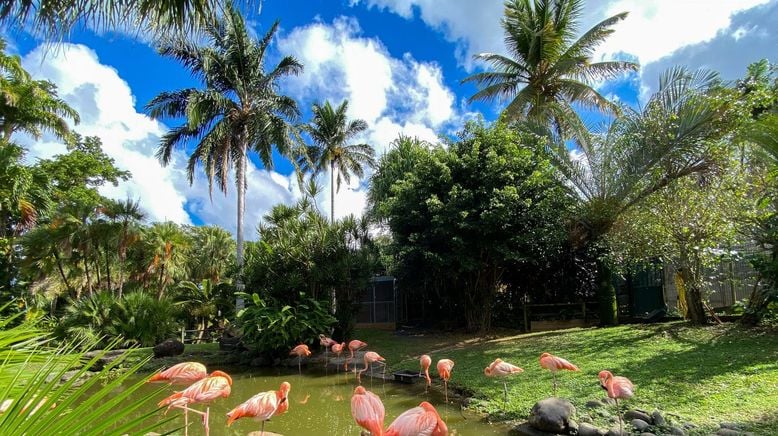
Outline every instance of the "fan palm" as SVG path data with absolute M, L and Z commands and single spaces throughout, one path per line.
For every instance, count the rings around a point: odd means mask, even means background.
M 156 223 L 146 229 L 143 236 L 144 252 L 146 256 L 146 270 L 147 278 L 155 278 L 155 286 L 157 286 L 157 298 L 161 301 L 167 287 L 176 279 L 182 278 L 186 272 L 186 263 L 190 246 L 190 242 L 186 235 L 178 225 L 170 221 L 162 223 Z
M 308 160 L 301 160 L 301 168 L 310 169 L 316 174 L 329 168 L 331 179 L 331 222 L 334 222 L 335 193 L 339 191 L 342 180 L 349 184 L 352 173 L 361 179 L 364 175 L 364 165 L 373 168 L 375 164 L 374 150 L 369 144 L 346 144 L 350 139 L 365 131 L 368 127 L 364 120 L 358 119 L 349 121 L 347 117 L 348 101 L 343 101 L 337 108 L 333 108 L 328 100 L 324 105 L 314 104 L 312 109 L 313 120 L 303 128 L 311 137 L 313 144 L 307 147 Z
M 145 214 L 140 207 L 138 201 L 127 200 L 112 202 L 104 209 L 104 213 L 114 224 L 119 226 L 118 233 L 117 243 L 119 263 L 119 280 L 117 292 L 118 299 L 122 297 L 125 278 L 125 271 L 127 255 L 127 251 L 130 246 L 140 240 L 141 234 L 139 223 L 144 220 Z
M 508 0 L 505 4 L 505 14 L 502 22 L 508 56 L 495 53 L 481 53 L 474 57 L 491 66 L 492 70 L 474 74 L 464 79 L 462 83 L 475 82 L 481 89 L 471 97 L 469 101 L 510 101 L 502 114 L 508 121 L 528 119 L 564 135 L 582 135 L 586 130 L 571 104 L 615 114 L 620 109 L 591 86 L 594 81 L 616 77 L 626 71 L 637 70 L 639 65 L 631 62 L 617 61 L 591 62 L 593 52 L 613 31 L 613 26 L 626 17 L 627 13 L 617 14 L 598 23 L 576 40 L 575 37 L 583 7 L 583 0 Z
M 245 202 L 247 153 L 251 150 L 255 151 L 266 168 L 271 170 L 273 145 L 283 155 L 289 155 L 293 152 L 291 120 L 300 115 L 295 100 L 278 93 L 278 81 L 286 76 L 300 74 L 303 67 L 294 57 L 286 56 L 269 71 L 265 70 L 267 50 L 278 28 L 277 21 L 259 41 L 251 37 L 240 13 L 232 7 L 227 7 L 223 18 L 216 23 L 206 25 L 203 30 L 211 45 L 199 46 L 184 37 L 175 37 L 162 42 L 159 48 L 161 54 L 181 61 L 193 74 L 204 82 L 205 89 L 186 89 L 158 94 L 146 107 L 152 117 L 187 118 L 185 123 L 170 130 L 161 140 L 157 155 L 164 165 L 169 165 L 174 148 L 185 145 L 190 141 L 197 142 L 188 162 L 188 177 L 192 184 L 198 162 L 204 166 L 211 190 L 215 181 L 220 189 L 226 193 L 229 173 L 234 164 L 236 168 L 237 202 L 236 261 L 240 273 L 243 262 L 243 223 Z
M 647 197 L 683 177 L 711 169 L 716 163 L 718 141 L 731 132 L 731 116 L 724 103 L 708 93 L 718 82 L 716 74 L 704 71 L 690 72 L 682 68 L 674 68 L 663 74 L 657 91 L 642 110 L 628 110 L 621 116 L 615 119 L 605 132 L 591 134 L 578 140 L 576 148 L 571 151 L 563 141 L 549 147 L 553 165 L 557 168 L 570 192 L 579 200 L 578 220 L 573 227 L 573 241 L 580 247 L 599 247 L 598 260 L 598 283 L 602 323 L 617 323 L 615 292 L 612 287 L 610 270 L 603 258 L 607 251 L 602 237 L 608 233 L 619 216 Z
M 226 272 L 234 265 L 235 251 L 235 242 L 230 233 L 221 227 L 215 226 L 202 226 L 192 228 L 193 241 L 190 257 L 189 274 L 192 279 L 207 279 L 216 284 L 220 283 Z

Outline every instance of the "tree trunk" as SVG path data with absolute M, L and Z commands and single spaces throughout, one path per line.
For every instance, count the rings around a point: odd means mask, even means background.
M 334 218 L 335 196 L 335 164 L 334 160 L 330 162 L 331 168 L 331 223 L 334 223 Z
M 88 295 L 91 297 L 93 294 L 91 281 L 91 277 L 89 272 L 88 263 L 88 262 L 85 255 L 82 260 L 83 260 L 83 262 L 85 273 L 87 280 L 87 287 Z
M 237 241 L 236 264 L 238 268 L 238 279 L 242 284 L 243 262 L 243 249 L 244 244 L 243 225 L 245 211 L 246 167 L 246 146 L 245 142 L 241 146 L 241 154 L 238 160 L 236 181 L 237 187 L 237 220 L 236 239 Z
M 123 294 L 124 274 L 125 265 L 126 259 L 125 260 L 126 255 L 122 254 L 120 256 L 119 274 L 118 291 L 118 298 L 121 299 Z
M 681 275 L 685 285 L 685 301 L 687 308 L 687 313 L 691 322 L 695 324 L 707 324 L 707 319 L 702 300 L 702 296 L 700 288 L 689 274 L 688 269 L 684 269 Z
M 59 272 L 68 292 L 73 292 L 73 289 L 68 281 L 64 271 L 61 259 L 56 248 L 54 248 L 53 253 Z M 77 294 L 75 298 L 78 298 Z
M 107 284 L 106 288 L 110 293 L 112 287 L 111 278 L 111 271 L 109 257 L 105 252 L 104 256 L 106 264 L 106 284 Z
M 603 257 L 599 255 L 596 261 L 596 276 L 597 294 L 599 306 L 600 325 L 618 325 L 618 307 L 616 290 L 612 283 L 612 270 Z

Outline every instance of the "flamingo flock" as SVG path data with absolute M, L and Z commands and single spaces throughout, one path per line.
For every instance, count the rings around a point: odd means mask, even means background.
M 385 408 L 379 396 L 361 386 L 361 375 L 375 364 L 382 366 L 385 374 L 386 360 L 375 351 L 366 351 L 363 356 L 364 366 L 359 372 L 354 364 L 354 370 L 359 386 L 355 387 L 351 401 L 351 414 L 357 424 L 373 436 L 412 436 L 419 435 L 448 436 L 447 426 L 431 403 L 425 401 L 399 415 L 388 427 L 384 428 Z M 232 382 L 230 376 L 220 370 L 208 374 L 204 365 L 196 362 L 185 362 L 176 365 L 149 378 L 148 382 L 165 382 L 171 384 L 190 384 L 186 389 L 174 393 L 161 401 L 158 406 L 168 406 L 166 413 L 173 407 L 184 411 L 184 434 L 187 435 L 189 412 L 201 415 L 206 434 L 209 435 L 209 404 L 217 399 L 230 397 Z M 265 422 L 274 417 L 285 413 L 289 407 L 288 396 L 292 386 L 285 380 L 276 391 L 260 392 L 234 408 L 227 415 L 227 427 L 240 418 L 252 418 L 261 423 L 260 435 L 264 435 Z M 603 370 L 598 375 L 600 385 L 615 402 L 620 431 L 624 430 L 618 401 L 631 398 L 634 393 L 634 386 L 630 380 L 622 376 L 614 376 L 611 372 Z M 502 379 L 504 390 L 504 401 L 508 401 L 507 379 L 523 372 L 522 368 L 498 358 L 484 368 L 484 376 Z M 565 359 L 548 353 L 542 353 L 539 360 L 541 368 L 549 370 L 552 374 L 552 392 L 555 397 L 557 388 L 557 372 L 564 370 L 571 371 L 581 371 L 578 367 Z M 455 364 L 453 360 L 444 358 L 438 361 L 436 367 L 438 375 L 443 382 L 446 404 L 448 400 L 447 390 Z M 346 343 L 339 343 L 324 335 L 319 335 L 320 345 L 339 357 L 345 351 Z M 429 391 L 432 381 L 429 372 L 433 359 L 426 354 L 419 358 L 420 369 L 419 376 L 424 376 L 426 382 L 425 393 Z M 357 352 L 367 347 L 367 343 L 355 339 L 348 343 L 349 356 L 345 360 L 344 366 L 347 372 L 349 362 L 353 361 Z M 289 354 L 298 358 L 298 372 L 301 372 L 301 359 L 312 355 L 306 344 L 300 344 L 292 349 Z M 191 407 L 200 403 L 206 406 L 205 412 Z

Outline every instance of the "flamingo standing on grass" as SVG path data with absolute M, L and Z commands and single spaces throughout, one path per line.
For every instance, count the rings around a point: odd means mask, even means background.
M 332 351 L 337 357 L 339 359 L 346 346 L 345 342 L 343 343 L 337 344 L 337 343 L 332 345 Z M 339 371 L 339 365 L 336 364 L 337 371 Z
M 484 369 L 484 374 L 489 377 L 499 377 L 503 379 L 504 389 L 504 395 L 505 401 L 507 404 L 508 398 L 507 382 L 505 378 L 511 375 L 523 372 L 523 369 L 507 362 L 502 361 L 502 359 L 498 358 Z
M 189 405 L 196 403 L 208 403 L 221 397 L 228 398 L 231 392 L 232 379 L 229 375 L 221 371 L 213 371 L 209 376 L 194 383 L 182 391 L 174 393 L 160 402 L 158 406 L 169 406 L 165 414 L 172 408 L 179 408 L 184 410 L 185 418 L 185 435 L 188 434 L 188 411 L 202 415 L 206 436 L 209 436 L 209 407 L 203 412 L 190 408 Z
M 437 370 L 439 375 L 444 382 L 444 386 L 445 396 L 446 403 L 448 403 L 447 392 L 447 384 L 450 379 L 452 370 L 455 364 L 452 360 L 448 359 L 440 359 L 437 364 Z
M 261 422 L 260 436 L 264 435 L 264 428 L 265 422 L 274 416 L 285 413 L 288 409 L 288 395 L 291 388 L 291 384 L 285 381 L 280 386 L 278 391 L 266 391 L 257 394 L 227 413 L 228 418 L 227 423 L 228 428 L 235 420 L 245 417 L 249 417 Z
M 308 346 L 304 344 L 300 344 L 295 347 L 290 351 L 289 355 L 296 355 L 298 358 L 298 373 L 301 374 L 301 361 L 302 357 L 307 357 L 311 355 Z
M 326 367 L 328 363 L 327 354 L 330 347 L 337 344 L 337 342 L 323 334 L 319 334 L 319 338 L 320 344 L 324 349 L 325 359 L 325 367 Z
M 439 436 L 448 436 L 448 431 L 447 427 L 435 408 L 429 403 L 425 401 L 418 406 L 408 410 L 396 418 L 383 435 L 388 436 L 416 436 L 420 435 Z
M 190 384 L 207 377 L 206 367 L 202 364 L 197 362 L 182 362 L 171 367 L 159 373 L 155 374 L 148 379 L 146 383 L 166 382 L 173 384 Z
M 600 382 L 602 388 L 607 391 L 608 397 L 614 399 L 616 407 L 619 424 L 620 434 L 623 434 L 623 426 L 621 414 L 618 403 L 618 399 L 630 399 L 634 394 L 634 386 L 632 382 L 625 377 L 619 376 L 614 376 L 610 371 L 603 370 L 598 375 Z
M 359 350 L 368 346 L 368 344 L 362 341 L 356 339 L 349 342 L 348 346 L 350 353 L 350 357 L 346 359 L 345 366 L 345 370 L 348 371 L 348 365 L 349 361 L 353 359 L 355 352 L 359 351 Z M 356 367 L 355 370 L 356 372 Z
M 386 366 L 385 359 L 377 353 L 372 351 L 367 351 L 364 356 L 364 361 L 365 367 L 357 373 L 357 378 L 360 385 L 361 383 L 361 374 L 367 371 L 371 364 L 376 363 L 382 366 L 385 374 L 385 370 Z M 372 369 L 371 372 L 372 375 Z
M 365 389 L 361 385 L 355 388 L 354 393 L 351 399 L 351 414 L 359 426 L 370 432 L 372 436 L 382 436 L 385 416 L 385 411 L 383 403 L 377 395 Z
M 553 395 L 556 396 L 557 383 L 556 378 L 556 373 L 561 370 L 579 371 L 579 368 L 565 359 L 558 357 L 546 352 L 543 352 L 540 357 L 540 366 L 551 371 L 553 376 Z
M 431 357 L 425 354 L 421 356 L 420 361 L 420 366 L 425 376 L 426 381 L 425 392 L 426 393 L 431 385 L 431 379 L 429 373 L 429 369 L 431 365 L 432 361 Z

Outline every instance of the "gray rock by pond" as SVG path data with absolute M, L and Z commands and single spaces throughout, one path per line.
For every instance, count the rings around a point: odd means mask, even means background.
M 605 436 L 628 436 L 630 432 L 626 431 L 620 431 L 618 427 L 614 427 L 614 428 L 609 429 Z
M 179 355 L 184 352 L 184 344 L 177 340 L 167 340 L 153 347 L 154 356 L 155 358 L 170 357 Z
M 649 428 L 651 425 L 647 422 L 641 419 L 632 419 L 631 422 L 632 426 L 637 430 L 642 432 Z
M 606 431 L 600 429 L 590 424 L 584 423 L 579 425 L 578 436 L 604 436 L 606 433 Z
M 531 426 L 528 422 L 525 422 L 513 428 L 509 433 L 512 436 L 553 436 L 557 433 L 551 433 L 539 430 Z
M 685 436 L 686 434 L 686 432 L 682 429 L 681 428 L 676 426 L 672 426 L 671 428 L 670 426 L 670 434 L 675 435 L 681 436 Z
M 741 428 L 738 424 L 729 422 L 722 422 L 719 424 L 720 428 L 726 429 L 737 430 L 741 430 Z
M 598 400 L 590 400 L 585 403 L 585 407 L 594 409 L 596 408 L 600 408 L 605 406 L 605 403 L 602 402 Z
M 651 415 L 651 416 L 653 420 L 653 424 L 658 426 L 662 426 L 666 425 L 666 421 L 662 414 L 659 410 L 654 410 Z
M 576 412 L 575 408 L 569 401 L 559 398 L 553 397 L 542 400 L 535 404 L 531 410 L 528 421 L 530 425 L 536 429 L 548 432 L 557 433 L 568 433 L 570 429 L 570 421 Z
M 653 422 L 651 417 L 647 414 L 642 411 L 636 410 L 630 410 L 624 413 L 624 421 L 630 421 L 634 419 L 638 419 L 650 424 Z

